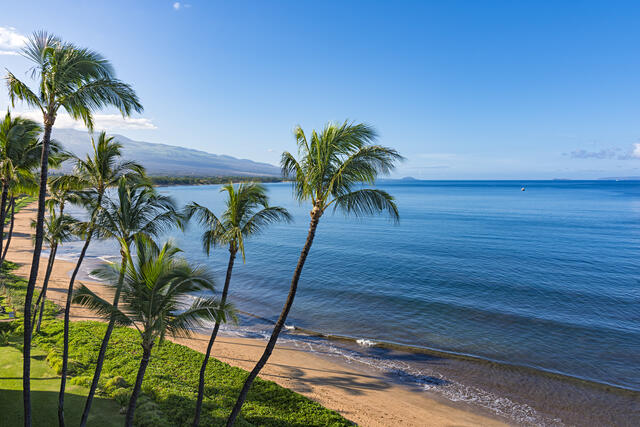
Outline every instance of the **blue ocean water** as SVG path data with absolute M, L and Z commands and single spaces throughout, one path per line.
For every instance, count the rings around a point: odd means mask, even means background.
M 640 391 L 640 181 L 381 181 L 378 186 L 396 197 L 402 219 L 397 225 L 382 217 L 354 219 L 328 213 L 322 218 L 299 284 L 297 297 L 287 323 L 319 332 L 465 354 L 501 363 L 538 369 L 632 390 Z M 289 282 L 308 229 L 309 206 L 294 201 L 289 183 L 268 184 L 270 204 L 284 206 L 294 215 L 295 223 L 276 225 L 246 243 L 246 264 L 237 261 L 231 285 L 231 299 L 238 309 L 269 319 L 276 319 L 286 297 Z M 170 233 L 191 261 L 209 265 L 222 285 L 228 254 L 224 247 L 207 257 L 201 249 L 199 228 L 194 224 L 183 233 Z M 221 213 L 223 197 L 218 186 L 162 187 L 160 192 L 172 195 L 181 206 L 193 200 Z M 113 254 L 103 242 L 90 249 L 94 256 Z M 67 252 L 78 250 L 68 244 Z

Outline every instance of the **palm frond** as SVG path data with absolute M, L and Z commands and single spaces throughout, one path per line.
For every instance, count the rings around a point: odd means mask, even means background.
M 399 214 L 397 206 L 393 197 L 385 191 L 377 189 L 361 189 L 340 196 L 331 201 L 334 205 L 334 210 L 340 210 L 347 214 L 351 214 L 358 216 L 371 215 L 382 212 L 386 212 L 393 221 L 399 222 Z
M 113 318 L 116 324 L 123 326 L 130 326 L 135 323 L 122 311 L 114 306 L 109 302 L 97 295 L 83 284 L 74 292 L 72 302 L 83 306 L 93 311 L 104 319 L 109 319 Z

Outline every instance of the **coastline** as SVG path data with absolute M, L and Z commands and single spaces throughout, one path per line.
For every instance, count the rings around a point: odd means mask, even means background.
M 328 408 L 336 411 L 357 424 L 371 426 L 391 426 L 395 425 L 418 426 L 428 425 L 433 426 L 507 426 L 508 422 L 478 408 L 465 404 L 455 404 L 428 392 L 415 390 L 394 383 L 380 374 L 366 373 L 298 348 L 279 344 L 260 376 L 306 396 Z M 248 338 L 218 337 L 211 356 L 231 365 L 250 370 L 261 354 L 265 344 L 262 340 Z M 21 266 L 13 273 L 27 278 L 32 254 L 31 220 L 35 215 L 35 203 L 22 209 L 16 216 L 14 234 L 7 258 Z M 74 263 L 57 259 L 49 284 L 48 298 L 60 305 L 64 305 L 70 272 L 74 267 Z M 209 338 L 207 334 L 195 334 L 189 338 L 170 339 L 175 342 L 204 353 Z M 88 310 L 74 305 L 71 311 L 71 321 L 100 320 Z M 110 293 L 107 287 L 97 282 L 80 280 L 96 293 L 104 296 Z M 40 268 L 41 273 L 46 267 L 47 257 L 42 257 Z M 44 274 L 39 274 L 38 288 Z

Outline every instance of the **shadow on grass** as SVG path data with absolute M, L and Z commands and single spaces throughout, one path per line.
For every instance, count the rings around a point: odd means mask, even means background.
M 57 410 L 58 393 L 53 391 L 31 391 L 32 405 L 32 418 L 34 426 L 41 426 L 58 425 Z M 21 390 L 10 390 L 0 389 L 0 426 L 15 426 L 23 424 L 23 399 Z M 90 416 L 88 426 L 121 426 L 124 422 L 124 416 L 120 415 L 118 406 L 115 402 L 96 396 Z M 78 425 L 85 400 L 85 396 L 67 393 L 65 397 L 65 419 L 68 425 Z

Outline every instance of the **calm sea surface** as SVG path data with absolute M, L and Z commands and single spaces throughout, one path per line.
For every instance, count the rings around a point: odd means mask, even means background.
M 290 332 L 284 339 L 377 371 L 450 399 L 467 401 L 524 424 L 580 424 L 586 421 L 582 408 L 596 408 L 589 418 L 596 425 L 632 425 L 639 421 L 637 393 L 640 389 L 640 182 L 595 181 L 469 181 L 387 181 L 378 186 L 396 196 L 402 219 L 398 226 L 381 217 L 357 219 L 328 214 L 322 218 L 299 284 L 297 297 L 287 323 L 303 329 L 355 338 L 354 343 L 322 340 Z M 296 218 L 293 224 L 272 226 L 263 234 L 246 242 L 246 264 L 237 261 L 231 285 L 231 301 L 241 310 L 264 319 L 242 316 L 240 326 L 224 328 L 228 333 L 261 336 L 269 332 L 268 320 L 276 319 L 286 297 L 291 275 L 306 236 L 309 206 L 295 203 L 289 183 L 268 184 L 270 203 L 288 208 Z M 226 249 L 215 250 L 208 259 L 201 249 L 199 228 L 193 224 L 183 233 L 170 233 L 191 261 L 210 265 L 222 285 L 228 254 Z M 194 200 L 220 214 L 224 197 L 217 186 L 159 188 L 182 205 Z M 94 260 L 116 254 L 109 242 L 95 244 L 90 251 Z M 402 346 L 439 350 L 478 358 L 469 360 L 416 351 Z M 63 254 L 68 257 L 79 251 L 78 242 L 67 245 Z M 589 382 L 582 382 L 544 373 L 555 373 Z

